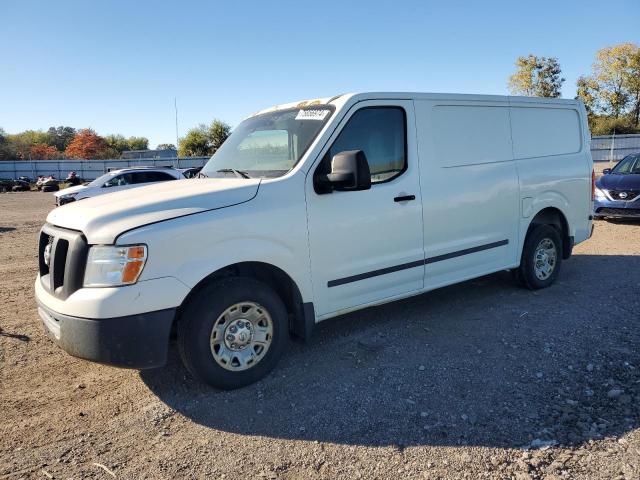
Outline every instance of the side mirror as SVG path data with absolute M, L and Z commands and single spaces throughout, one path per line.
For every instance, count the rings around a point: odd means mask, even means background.
M 605 168 L 602 173 L 605 175 L 608 174 L 610 174 L 612 170 L 611 168 Z
M 352 150 L 338 153 L 332 158 L 331 163 L 330 173 L 323 175 L 318 175 L 315 180 L 315 188 L 317 193 L 329 193 L 334 190 L 339 191 L 349 191 L 366 190 L 371 188 L 371 180 L 370 169 L 363 150 Z

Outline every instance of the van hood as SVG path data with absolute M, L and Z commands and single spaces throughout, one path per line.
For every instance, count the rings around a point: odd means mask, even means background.
M 74 186 L 68 187 L 58 191 L 53 194 L 56 197 L 61 197 L 61 196 L 79 192 L 83 190 L 86 190 L 88 187 L 84 185 L 78 185 Z
M 77 201 L 55 209 L 47 217 L 48 223 L 59 227 L 82 231 L 86 237 L 89 244 L 113 244 L 120 233 L 142 226 L 183 216 L 231 206 L 249 201 L 256 196 L 260 183 L 260 179 L 221 178 L 223 179 L 202 178 L 171 181 L 115 192 Z

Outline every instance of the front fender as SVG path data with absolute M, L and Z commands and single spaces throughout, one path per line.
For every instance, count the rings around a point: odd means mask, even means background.
M 312 301 L 312 294 L 311 287 L 308 281 L 308 256 L 300 258 L 296 255 L 296 251 L 292 246 L 274 239 L 257 237 L 247 237 L 238 239 L 219 241 L 211 244 L 209 252 L 201 257 L 184 262 L 176 272 L 176 277 L 192 288 L 212 273 L 235 264 L 247 262 L 258 262 L 274 266 L 288 274 L 297 286 L 300 291 L 303 301 L 308 302 Z
M 289 183 L 281 182 L 273 184 L 267 183 L 261 192 L 258 200 L 222 209 L 200 213 L 138 228 L 119 237 L 118 242 L 124 244 L 145 243 L 148 248 L 148 259 L 140 279 L 148 279 L 173 275 L 191 289 L 208 276 L 224 267 L 243 262 L 259 262 L 275 266 L 286 273 L 296 284 L 305 303 L 312 301 L 313 293 L 311 287 L 305 203 L 291 201 L 292 189 Z

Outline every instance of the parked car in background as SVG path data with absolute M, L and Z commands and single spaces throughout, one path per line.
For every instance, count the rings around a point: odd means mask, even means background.
M 197 177 L 198 173 L 201 171 L 202 167 L 194 167 L 190 168 L 178 169 L 183 175 L 186 178 L 192 178 Z
M 11 189 L 13 185 L 13 180 L 9 179 L 1 179 L 0 177 L 0 192 L 6 192 L 11 191 Z
M 613 168 L 603 169 L 603 176 L 596 181 L 596 186 L 594 204 L 594 218 L 640 218 L 640 152 L 626 156 Z
M 59 206 L 75 201 L 100 195 L 133 188 L 160 182 L 182 179 L 184 179 L 182 173 L 177 170 L 170 167 L 131 167 L 128 168 L 111 171 L 99 177 L 86 185 L 79 185 L 66 188 L 54 194 L 56 201 L 56 205 Z
M 65 180 L 65 182 L 71 186 L 74 186 L 79 185 L 83 183 L 82 179 L 79 177 L 75 171 L 70 171 Z
M 56 179 L 54 175 L 44 176 L 39 177 L 36 183 L 37 189 L 43 192 L 48 192 L 59 191 L 59 183 L 57 179 Z
M 18 179 L 19 180 L 14 180 L 13 185 L 11 190 L 14 192 L 25 191 L 29 191 L 31 188 L 30 183 L 26 181 Z

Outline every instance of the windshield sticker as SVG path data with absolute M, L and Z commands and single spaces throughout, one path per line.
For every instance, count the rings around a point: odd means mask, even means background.
M 300 110 L 294 120 L 316 120 L 321 121 L 325 119 L 329 113 L 329 109 L 310 109 L 306 110 Z

